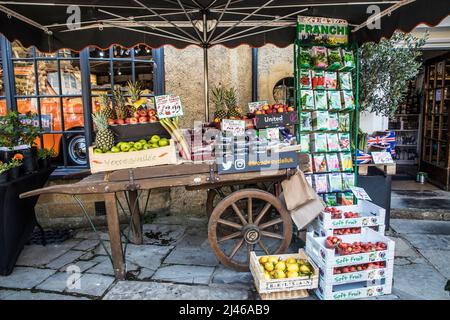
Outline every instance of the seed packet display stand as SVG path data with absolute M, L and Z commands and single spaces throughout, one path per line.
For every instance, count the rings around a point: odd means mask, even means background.
M 360 65 L 359 56 L 359 47 L 355 44 L 348 46 L 329 46 L 321 44 L 314 45 L 302 43 L 302 41 L 297 39 L 294 44 L 294 64 L 295 98 L 296 108 L 299 115 L 299 124 L 296 128 L 297 136 L 300 145 L 302 145 L 302 135 L 312 133 L 348 133 L 350 138 L 350 153 L 352 156 L 352 162 L 354 180 L 353 182 L 355 186 L 357 185 L 358 169 L 356 160 L 357 154 L 358 136 L 359 118 L 359 69 Z M 301 102 L 301 71 L 306 69 L 304 66 L 300 65 L 299 60 L 302 50 L 311 49 L 318 46 L 330 49 L 344 49 L 353 51 L 355 66 L 351 69 L 320 69 L 312 67 L 307 69 L 315 71 L 348 72 L 352 74 L 353 78 L 352 91 L 354 99 L 354 109 L 346 111 L 334 111 L 330 110 L 328 105 L 326 112 L 337 114 L 347 113 L 349 118 L 349 131 L 343 132 L 340 128 L 336 131 L 327 130 L 321 131 L 312 129 L 310 130 L 303 130 L 302 125 L 302 113 L 312 111 L 305 111 Z M 311 143 L 307 143 L 310 145 L 307 152 L 301 151 L 311 156 L 311 172 L 304 172 L 311 177 L 317 173 L 312 169 L 314 160 L 312 155 L 317 154 L 330 154 L 339 152 L 313 152 Z M 320 195 L 335 194 L 346 192 L 350 192 L 350 190 L 343 190 L 340 192 L 329 190 L 329 192 L 318 192 Z M 327 89 L 315 89 L 310 91 L 328 92 L 343 91 L 339 86 L 337 90 Z M 324 174 L 332 173 L 329 169 Z M 311 88 L 312 86 L 312 76 L 311 79 Z
M 111 246 L 111 260 L 116 278 L 122 280 L 126 278 L 126 266 L 125 255 L 128 242 L 139 244 L 143 243 L 139 198 L 144 195 L 145 212 L 149 199 L 151 190 L 175 187 L 184 187 L 188 190 L 197 190 L 204 189 L 215 190 L 218 195 L 222 187 L 236 187 L 230 194 L 215 205 L 209 218 L 208 236 L 212 249 L 222 264 L 239 271 L 248 271 L 250 253 L 258 245 L 267 255 L 283 253 L 290 244 L 292 235 L 292 221 L 287 209 L 277 197 L 267 191 L 249 187 L 267 183 L 278 183 L 295 173 L 296 169 L 288 169 L 257 172 L 234 173 L 218 176 L 215 165 L 184 163 L 177 165 L 167 165 L 132 169 L 93 174 L 74 184 L 51 186 L 22 194 L 21 199 L 44 194 L 62 194 L 71 195 L 80 206 L 85 216 L 95 231 L 95 227 L 80 197 L 84 195 L 99 194 L 103 195 L 106 203 L 106 216 Z M 128 234 L 122 234 L 119 222 L 119 211 L 129 218 Z M 247 254 L 247 261 L 238 259 L 238 250 Z M 121 193 L 125 194 L 126 203 L 122 203 L 117 196 Z M 97 235 L 106 252 L 109 252 L 98 234 Z M 123 235 L 125 240 L 125 245 L 121 244 Z M 270 247 L 264 244 L 273 243 Z M 128 215 L 124 208 L 128 208 Z M 223 249 L 228 245 L 228 250 Z M 241 205 L 244 200 L 245 206 Z

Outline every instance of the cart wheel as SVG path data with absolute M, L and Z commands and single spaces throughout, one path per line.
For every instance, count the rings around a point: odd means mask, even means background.
M 209 220 L 208 231 L 208 238 L 212 248 L 218 258 L 223 265 L 239 271 L 248 271 L 250 251 L 256 251 L 260 254 L 265 255 L 282 253 L 287 249 L 291 241 L 292 233 L 292 225 L 291 218 L 287 210 L 278 198 L 268 192 L 256 189 L 244 189 L 232 193 L 220 202 L 214 209 Z M 221 236 L 220 229 L 223 226 L 234 229 L 233 233 Z M 255 211 L 253 203 L 257 201 L 264 203 L 262 209 Z M 239 220 L 229 218 L 231 213 Z M 262 222 L 266 220 L 267 216 L 271 218 L 266 222 Z

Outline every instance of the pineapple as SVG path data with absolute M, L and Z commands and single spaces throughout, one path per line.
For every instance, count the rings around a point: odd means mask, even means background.
M 107 94 L 103 94 L 101 95 L 100 96 L 100 100 L 101 112 L 108 118 L 106 119 L 111 119 L 115 120 L 116 118 L 116 114 L 114 110 L 112 108 L 110 104 L 110 102 L 111 102 L 109 97 Z
M 227 114 L 226 105 L 225 107 L 224 100 L 224 88 L 221 86 L 212 89 L 212 101 L 215 106 L 216 110 L 214 113 L 214 119 L 220 119 L 226 118 Z
M 92 115 L 92 117 L 96 127 L 95 147 L 102 150 L 102 152 L 106 152 L 112 148 L 115 144 L 114 133 L 109 128 L 107 120 L 108 120 L 104 113 L 100 112 L 97 112 Z
M 242 116 L 242 110 L 237 106 L 237 102 L 236 91 L 234 88 L 230 88 L 229 90 L 225 90 L 224 93 L 224 100 L 225 104 L 228 109 L 227 117 L 231 118 L 238 118 Z
M 128 81 L 127 84 L 127 89 L 128 93 L 130 96 L 128 99 L 128 106 L 129 112 L 133 113 L 138 110 L 143 108 L 143 104 L 145 103 L 145 99 L 141 99 L 142 89 L 142 83 L 138 81 L 133 83 L 134 82 Z
M 118 119 L 123 120 L 132 116 L 129 114 L 128 109 L 126 105 L 126 102 L 120 87 L 118 85 L 114 90 L 113 94 L 115 102 L 115 108 L 118 121 Z

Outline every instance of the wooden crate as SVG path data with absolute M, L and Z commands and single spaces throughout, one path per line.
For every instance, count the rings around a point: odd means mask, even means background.
M 359 164 L 358 167 L 358 174 L 364 176 L 368 175 L 369 166 L 370 167 L 375 167 L 379 170 L 383 172 L 387 175 L 395 175 L 396 173 L 396 165 L 397 164 L 394 163 L 390 164 Z
M 97 154 L 93 152 L 93 147 L 89 147 L 89 158 L 91 173 L 108 172 L 123 169 L 127 169 L 171 164 L 175 164 L 179 163 L 177 156 L 177 150 L 174 142 L 170 139 L 170 145 L 158 148 L 131 152 L 105 153 Z
M 313 289 L 318 287 L 319 273 L 318 268 L 312 260 L 307 256 L 303 250 L 299 250 L 299 252 L 295 254 L 272 255 L 275 257 L 285 260 L 288 258 L 303 259 L 308 261 L 314 269 L 314 275 L 310 277 L 303 277 L 280 279 L 265 280 L 263 272 L 260 268 L 259 259 L 262 256 L 256 256 L 255 252 L 251 252 L 250 257 L 250 270 L 253 276 L 256 288 L 262 299 L 272 300 L 273 299 L 291 299 L 304 297 L 308 296 L 306 289 Z

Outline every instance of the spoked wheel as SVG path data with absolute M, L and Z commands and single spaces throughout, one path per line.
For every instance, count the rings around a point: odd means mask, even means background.
M 264 255 L 276 254 L 284 252 L 288 247 L 291 241 L 292 233 L 292 224 L 290 216 L 287 210 L 278 198 L 268 192 L 256 189 L 244 189 L 232 193 L 220 202 L 214 209 L 209 220 L 208 236 L 211 247 L 222 264 L 239 271 L 248 271 L 250 251 L 255 251 L 259 254 Z M 220 229 L 223 225 L 234 231 L 226 235 L 222 235 Z M 264 203 L 261 209 L 254 210 L 260 206 L 255 206 L 255 203 Z

